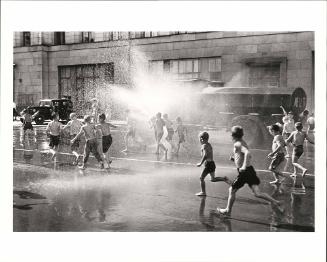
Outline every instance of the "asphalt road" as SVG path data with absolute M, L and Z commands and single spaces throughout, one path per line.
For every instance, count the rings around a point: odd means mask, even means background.
M 309 169 L 309 175 L 303 179 L 300 175 L 295 178 L 287 177 L 279 187 L 273 186 L 268 183 L 274 179 L 267 169 L 270 160 L 266 157 L 270 150 L 260 148 L 251 150 L 258 175 L 261 180 L 260 189 L 282 201 L 285 208 L 283 214 L 273 209 L 268 203 L 254 197 L 247 186 L 239 190 L 231 218 L 222 217 L 215 212 L 217 207 L 225 207 L 228 194 L 228 185 L 222 182 L 212 184 L 208 177 L 206 181 L 208 197 L 196 197 L 195 193 L 200 191 L 199 178 L 202 169 L 195 166 L 199 159 L 199 145 L 194 138 L 188 145 L 190 150 L 182 150 L 179 157 L 169 155 L 167 161 L 163 155 L 155 156 L 153 141 L 147 138 L 142 141 L 148 145 L 144 152 L 136 148 L 127 154 L 120 153 L 124 146 L 122 139 L 124 130 L 123 125 L 112 133 L 114 141 L 110 152 L 113 162 L 110 169 L 100 170 L 94 158 L 90 158 L 90 166 L 84 171 L 72 165 L 73 157 L 70 152 L 68 143 L 63 140 L 57 162 L 51 161 L 44 126 L 37 127 L 36 143 L 32 140 L 21 145 L 19 139 L 20 131 L 17 122 L 14 126 L 13 152 L 14 162 L 14 193 L 13 219 L 14 231 L 110 231 L 147 232 L 176 231 L 180 232 L 191 231 L 232 231 L 236 232 L 281 231 L 314 231 L 314 147 L 306 147 L 306 152 L 301 161 Z M 231 180 L 237 176 L 236 169 L 228 159 L 231 149 L 231 144 L 225 137 L 213 143 L 217 168 L 216 176 L 228 176 Z M 292 170 L 291 163 L 287 161 L 284 174 L 289 175 Z

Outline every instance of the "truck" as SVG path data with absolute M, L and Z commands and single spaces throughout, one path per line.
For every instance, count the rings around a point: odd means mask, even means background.
M 202 121 L 215 126 L 224 127 L 228 129 L 235 125 L 239 125 L 243 127 L 245 135 L 244 137 L 248 144 L 252 146 L 262 145 L 263 141 L 268 141 L 272 138 L 268 131 L 268 126 L 277 122 L 282 123 L 283 112 L 281 106 L 287 111 L 293 111 L 295 122 L 299 119 L 300 113 L 304 111 L 306 107 L 307 97 L 304 89 L 300 87 L 294 88 L 281 88 L 243 87 L 215 87 L 209 86 L 201 90 L 198 95 L 197 108 L 201 108 L 200 112 Z

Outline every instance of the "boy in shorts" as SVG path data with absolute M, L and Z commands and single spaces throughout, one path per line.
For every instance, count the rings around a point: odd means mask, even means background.
M 167 148 L 163 145 L 162 140 L 161 142 L 164 133 L 164 129 L 163 129 L 165 125 L 165 121 L 161 118 L 161 114 L 159 111 L 156 115 L 155 125 L 154 126 L 157 137 L 156 138 L 157 146 L 156 150 L 156 154 L 159 154 L 159 148 L 162 148 L 164 151 L 167 158 Z
M 278 201 L 267 194 L 260 192 L 259 186 L 260 180 L 257 176 L 255 171 L 251 163 L 251 154 L 246 143 L 243 139 L 243 128 L 240 126 L 233 126 L 231 130 L 232 135 L 232 139 L 234 143 L 234 157 L 231 157 L 231 159 L 235 164 L 237 168 L 238 175 L 232 183 L 229 189 L 229 194 L 226 209 L 221 209 L 217 208 L 218 213 L 225 215 L 230 216 L 232 209 L 236 196 L 236 192 L 241 188 L 247 183 L 253 192 L 255 197 L 257 197 L 266 200 L 279 209 L 280 212 L 283 212 L 280 201 Z
M 205 163 L 205 167 L 202 172 L 200 178 L 200 180 L 201 192 L 195 194 L 198 196 L 206 196 L 205 179 L 205 178 L 209 173 L 211 177 L 211 182 L 218 182 L 222 181 L 227 183 L 230 184 L 230 183 L 229 179 L 225 176 L 226 177 L 215 177 L 215 170 L 216 168 L 215 163 L 213 160 L 213 150 L 211 145 L 208 141 L 209 139 L 209 135 L 207 132 L 203 132 L 199 134 L 199 140 L 202 146 L 201 147 L 201 153 L 202 157 L 201 162 L 196 165 L 199 167 L 204 163 Z
M 289 137 L 291 133 L 295 130 L 294 121 L 293 116 L 294 118 L 293 112 L 291 111 L 287 113 L 283 106 L 280 106 L 280 107 L 283 111 L 284 116 L 282 120 L 284 125 L 282 134 L 285 140 Z M 288 158 L 290 157 L 290 153 L 291 149 L 288 145 L 286 148 L 286 153 L 287 153 L 285 157 Z
M 76 113 L 71 113 L 70 115 L 70 119 L 71 119 L 63 129 L 64 130 L 69 129 L 70 135 L 70 139 L 73 139 L 79 132 L 83 124 L 82 123 L 82 122 L 77 119 L 77 117 Z M 78 163 L 79 156 L 80 156 L 77 151 L 79 147 L 80 139 L 76 139 L 72 145 L 71 143 L 71 149 L 74 156 L 76 157 L 73 163 L 75 165 L 79 164 Z
M 84 123 L 85 123 L 81 128 L 79 132 L 71 141 L 72 145 L 82 134 L 84 134 L 86 142 L 85 144 L 84 151 L 83 165 L 79 168 L 84 169 L 86 168 L 86 164 L 88 160 L 91 151 L 100 164 L 101 169 L 105 168 L 104 167 L 103 161 L 98 151 L 98 147 L 96 133 L 96 129 L 95 125 L 91 123 L 91 116 L 85 114 L 84 119 Z
M 290 176 L 296 176 L 297 172 L 297 168 L 301 169 L 302 171 L 302 176 L 304 177 L 308 170 L 298 163 L 299 158 L 300 158 L 303 153 L 303 146 L 305 139 L 309 141 L 310 143 L 314 144 L 314 142 L 308 137 L 307 133 L 306 133 L 302 131 L 303 127 L 301 122 L 297 122 L 295 125 L 296 131 L 292 132 L 290 136 L 286 141 L 286 143 L 288 143 L 292 142 L 293 146 L 294 146 L 293 151 L 292 158 L 292 162 L 294 169 L 294 173 Z
M 280 177 L 285 177 L 281 171 L 283 161 L 284 163 L 285 157 L 284 149 L 286 146 L 286 144 L 281 134 L 281 129 L 279 125 L 275 124 L 268 127 L 271 135 L 274 136 L 272 144 L 272 152 L 268 154 L 268 157 L 272 159 L 271 163 L 268 170 L 272 171 L 274 176 L 275 180 L 270 182 L 270 184 L 277 184 L 281 183 L 281 181 Z
M 103 113 L 99 115 L 99 123 L 97 126 L 98 131 L 101 133 L 102 139 L 102 149 L 101 151 L 103 155 L 103 159 L 106 160 L 107 164 L 108 164 L 108 168 L 110 168 L 111 161 L 109 155 L 109 149 L 112 143 L 112 138 L 110 130 L 110 127 L 116 128 L 118 127 L 114 125 L 105 121 L 106 119 L 105 113 L 104 115 Z
M 53 120 L 50 122 L 49 123 L 46 129 L 47 136 L 51 137 L 50 138 L 50 144 L 49 142 L 50 151 L 52 154 L 51 160 L 56 160 L 57 152 L 59 146 L 60 138 L 60 134 L 62 130 L 63 126 L 62 123 L 59 122 L 59 116 L 57 113 L 53 113 Z
M 178 156 L 181 145 L 186 149 L 186 152 L 189 152 L 188 148 L 185 145 L 185 139 L 187 134 L 187 130 L 185 126 L 183 125 L 181 117 L 177 117 L 176 120 L 177 126 L 175 131 L 178 135 L 178 142 L 176 152 L 176 156 Z
M 27 136 L 27 141 L 29 141 L 29 135 L 30 133 L 34 134 L 34 140 L 36 143 L 36 134 L 34 133 L 33 124 L 32 126 L 33 116 L 27 111 L 29 110 L 25 109 L 21 112 L 21 119 L 20 119 L 23 124 L 22 129 L 20 140 L 20 143 L 23 144 L 25 140 L 26 134 Z

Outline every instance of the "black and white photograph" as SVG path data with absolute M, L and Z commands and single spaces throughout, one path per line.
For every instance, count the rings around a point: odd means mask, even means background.
M 2 219 L 10 226 L 3 230 L 14 244 L 26 252 L 33 244 L 24 245 L 32 232 L 37 261 L 62 261 L 61 250 L 72 260 L 75 248 L 87 250 L 85 256 L 75 255 L 88 260 L 100 250 L 94 259 L 104 258 L 105 242 L 119 247 L 109 256 L 114 261 L 249 261 L 251 254 L 242 257 L 241 253 L 258 250 L 252 261 L 276 261 L 277 254 L 270 255 L 281 248 L 287 262 L 291 259 L 290 250 L 314 244 L 310 239 L 320 242 L 309 253 L 307 249 L 298 261 L 307 261 L 308 256 L 322 262 L 325 255 L 326 199 L 326 31 L 313 22 L 307 25 L 280 25 L 277 14 L 285 22 L 286 9 L 272 4 L 271 14 L 262 3 L 258 11 L 240 3 L 249 14 L 258 14 L 257 18 L 246 16 L 235 3 L 223 7 L 207 2 L 205 7 L 192 2 L 163 4 L 98 2 L 94 5 L 88 2 L 50 3 L 22 5 L 36 15 L 30 20 L 23 7 L 6 2 L 8 27 L 2 25 L 1 52 L 6 54 L 1 63 L 1 116 L 1 139 L 5 144 L 0 153 L 4 161 L 1 201 L 9 212 Z M 326 15 L 326 3 L 312 4 L 313 10 L 323 9 L 315 19 L 320 22 Z M 52 259 L 44 257 L 46 250 L 53 250 L 46 243 L 58 246 Z M 218 22 L 206 17 L 215 13 L 210 6 L 223 13 Z M 7 261 L 24 259 L 23 251 Z M 236 16 L 233 27 L 228 24 L 233 22 L 224 9 Z M 79 4 L 83 12 L 77 14 L 71 11 Z M 308 2 L 304 1 L 298 11 L 304 13 Z M 266 11 L 268 18 L 275 17 L 276 21 L 264 21 Z M 152 15 L 141 18 L 147 8 Z M 9 18 L 9 12 L 19 20 Z M 3 258 L 10 258 L 7 250 Z M 217 255 L 211 245 L 217 246 Z M 42 232 L 44 241 L 37 235 Z M 59 24 L 51 19 L 56 16 Z M 232 11 L 242 13 L 243 18 Z
M 206 32 L 175 31 L 97 32 L 25 32 L 14 32 L 14 77 L 13 140 L 14 184 L 13 231 L 234 231 L 276 231 L 291 232 L 314 231 L 315 145 L 314 66 L 315 52 L 313 31 L 269 32 L 216 31 Z

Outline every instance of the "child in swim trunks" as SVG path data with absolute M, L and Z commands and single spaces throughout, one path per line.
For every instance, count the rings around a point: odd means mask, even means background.
M 70 119 L 71 119 L 63 129 L 64 130 L 69 129 L 70 135 L 70 139 L 73 139 L 79 132 L 83 124 L 82 123 L 82 122 L 77 119 L 77 117 L 76 113 L 71 113 L 70 115 Z M 71 148 L 72 152 L 75 157 L 75 162 L 74 160 L 73 164 L 76 165 L 78 164 L 79 154 L 77 151 L 79 147 L 80 139 L 76 139 L 72 145 L 71 143 Z
M 97 128 L 100 132 L 102 137 L 102 149 L 103 159 L 106 160 L 107 164 L 108 164 L 108 168 L 110 168 L 111 161 L 109 155 L 109 149 L 112 143 L 112 138 L 110 130 L 110 127 L 116 128 L 118 127 L 114 125 L 105 121 L 107 119 L 106 118 L 105 114 L 100 114 L 99 117 L 99 125 L 98 123 Z
M 176 156 L 178 156 L 181 145 L 186 149 L 186 153 L 187 152 L 189 151 L 187 147 L 185 146 L 187 131 L 186 127 L 183 125 L 181 117 L 177 117 L 176 120 L 177 126 L 175 131 L 178 135 L 178 142 L 176 152 Z
M 159 154 L 159 148 L 162 148 L 164 151 L 167 158 L 167 149 L 163 144 L 161 140 L 163 136 L 164 132 L 164 128 L 165 124 L 164 120 L 161 118 L 161 114 L 159 111 L 156 115 L 156 119 L 154 127 L 155 128 L 157 137 L 156 136 L 157 145 L 156 154 Z
M 31 133 L 35 135 L 34 138 L 35 141 L 36 139 L 36 134 L 34 133 L 33 124 L 32 126 L 33 116 L 27 111 L 29 110 L 25 109 L 21 112 L 21 122 L 23 123 L 21 135 L 20 142 L 22 144 L 24 143 L 26 135 L 29 142 L 29 134 Z
M 59 115 L 56 113 L 53 114 L 53 119 L 48 125 L 46 129 L 46 131 L 47 135 L 50 137 L 50 141 L 49 145 L 51 154 L 52 152 L 52 158 L 50 159 L 54 159 L 56 162 L 57 151 L 59 146 L 60 138 L 60 134 L 62 130 L 63 126 L 62 123 L 59 122 Z
M 218 182 L 222 181 L 227 183 L 230 184 L 230 183 L 229 179 L 225 176 L 226 177 L 215 177 L 215 171 L 216 167 L 215 163 L 213 159 L 213 150 L 211 145 L 208 141 L 209 139 L 209 135 L 207 132 L 203 132 L 199 134 L 199 140 L 202 146 L 201 147 L 201 153 L 202 157 L 201 161 L 196 165 L 199 167 L 204 163 L 205 163 L 205 167 L 202 172 L 200 177 L 200 181 L 201 191 L 195 195 L 200 196 L 206 196 L 205 179 L 205 178 L 209 173 L 211 177 L 211 182 Z
M 314 142 L 309 138 L 307 134 L 302 131 L 303 127 L 301 122 L 297 122 L 295 125 L 296 131 L 292 132 L 290 136 L 286 141 L 286 143 L 292 143 L 294 147 L 293 150 L 292 158 L 292 162 L 294 169 L 294 173 L 291 175 L 295 177 L 297 173 L 297 168 L 302 170 L 302 176 L 304 177 L 308 170 L 298 163 L 299 159 L 303 153 L 303 146 L 305 139 L 309 141 L 310 143 L 314 144 Z
M 280 201 L 278 201 L 267 194 L 261 192 L 259 188 L 260 180 L 257 175 L 255 170 L 251 164 L 251 154 L 246 143 L 243 139 L 243 128 L 240 126 L 233 126 L 231 131 L 234 144 L 234 157 L 231 157 L 231 160 L 235 163 L 238 173 L 238 175 L 232 183 L 229 189 L 229 194 L 226 209 L 221 209 L 217 208 L 218 213 L 229 216 L 231 214 L 233 205 L 236 197 L 236 192 L 241 188 L 247 183 L 253 192 L 254 196 L 265 200 L 269 202 L 283 212 Z
M 269 126 L 269 130 L 270 134 L 274 136 L 274 138 L 272 144 L 272 152 L 268 154 L 268 157 L 272 159 L 271 163 L 268 170 L 272 171 L 274 176 L 275 180 L 270 182 L 272 184 L 278 184 L 281 182 L 280 177 L 284 177 L 283 173 L 281 171 L 283 161 L 284 163 L 285 157 L 285 152 L 284 148 L 286 147 L 286 144 L 281 134 L 281 128 L 279 125 L 275 124 L 271 126 Z
M 84 123 L 85 123 L 81 128 L 79 132 L 71 141 L 72 145 L 82 134 L 84 134 L 86 142 L 85 144 L 84 151 L 83 165 L 79 168 L 84 169 L 86 168 L 86 164 L 88 160 L 90 153 L 92 152 L 100 164 L 100 168 L 103 169 L 104 167 L 103 161 L 98 151 L 98 147 L 96 133 L 96 129 L 95 125 L 91 123 L 91 116 L 85 114 L 84 119 Z
M 294 121 L 293 116 L 294 118 L 293 112 L 291 111 L 287 113 L 283 106 L 280 106 L 280 107 L 283 111 L 284 116 L 282 120 L 284 125 L 282 134 L 285 140 L 288 139 L 288 138 L 293 131 L 295 130 Z M 288 145 L 286 148 L 286 153 L 287 153 L 285 157 L 289 158 L 290 157 L 290 153 L 291 149 Z

